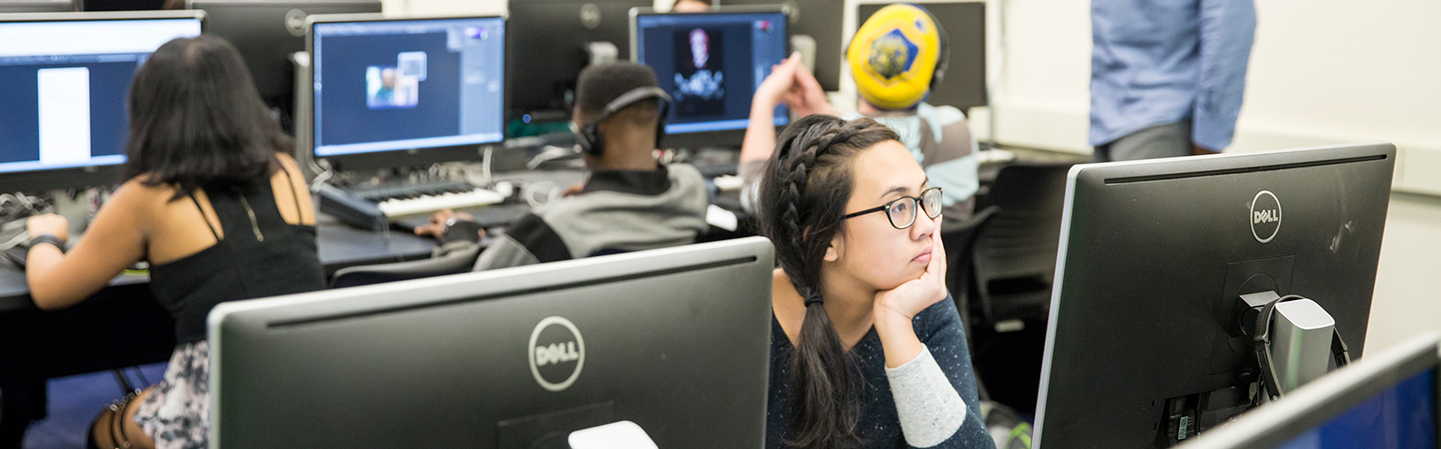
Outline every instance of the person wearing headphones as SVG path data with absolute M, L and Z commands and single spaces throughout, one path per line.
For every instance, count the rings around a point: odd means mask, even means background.
M 797 54 L 777 65 L 757 89 L 741 151 L 739 173 L 744 180 L 742 203 L 747 210 L 753 210 L 761 168 L 776 146 L 773 114 L 778 104 L 786 104 L 799 117 L 815 114 L 837 115 L 847 119 L 869 118 L 896 131 L 911 154 L 922 166 L 934 186 L 943 187 L 943 203 L 946 217 L 963 220 L 971 215 L 972 197 L 979 187 L 978 174 L 979 163 L 974 154 L 978 146 L 963 112 L 953 106 L 936 106 L 923 102 L 943 77 L 946 69 L 946 39 L 944 31 L 928 11 L 914 4 L 894 4 L 879 10 L 860 26 L 846 50 L 846 56 L 860 97 L 855 112 L 841 115 L 829 104 L 821 87 Z
M 588 176 L 577 191 L 528 214 L 511 225 L 480 254 L 475 271 L 559 261 L 610 253 L 636 251 L 689 244 L 709 226 L 704 218 L 710 200 L 702 176 L 694 167 L 682 164 L 662 165 L 653 157 L 664 128 L 663 118 L 670 101 L 651 69 L 628 61 L 588 67 L 579 76 L 573 120 Z M 432 224 L 415 229 L 417 234 L 437 236 L 451 250 L 479 243 L 483 230 L 466 215 L 443 210 L 432 217 Z

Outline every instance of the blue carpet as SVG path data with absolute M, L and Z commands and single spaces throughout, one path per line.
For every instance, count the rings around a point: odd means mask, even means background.
M 84 448 L 87 430 L 104 405 L 121 397 L 122 390 L 112 370 L 49 380 L 47 384 L 48 392 L 48 415 L 46 419 L 33 423 L 27 431 L 24 449 L 79 449 Z M 146 385 L 142 378 L 152 384 L 162 380 L 166 363 L 139 366 L 141 376 L 137 376 L 134 367 L 123 370 L 131 384 L 138 387 Z

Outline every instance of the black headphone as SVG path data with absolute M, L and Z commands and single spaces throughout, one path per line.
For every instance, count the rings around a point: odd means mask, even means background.
M 1284 393 L 1281 389 L 1270 352 L 1267 348 L 1270 344 L 1270 326 L 1274 309 L 1279 303 L 1294 300 L 1309 299 L 1298 295 L 1288 295 L 1272 301 L 1263 306 L 1256 320 L 1253 334 L 1253 352 L 1258 362 L 1261 373 L 1262 383 L 1271 400 L 1279 399 Z M 1331 349 L 1333 360 L 1338 368 L 1349 364 L 1350 360 L 1348 349 L 1338 330 L 1333 325 L 1333 334 Z
M 948 66 L 948 51 L 949 49 L 948 38 L 945 31 L 937 17 L 931 12 L 923 6 L 919 4 L 911 4 L 909 5 L 916 6 L 927 14 L 936 30 L 939 42 L 938 56 L 932 79 L 928 85 L 928 90 L 926 97 L 930 95 L 940 83 L 944 77 L 945 72 Z M 842 60 L 848 60 L 849 46 L 854 43 L 854 36 L 852 42 L 847 42 L 841 53 Z
M 656 147 L 660 147 L 660 142 L 664 135 L 666 118 L 671 98 L 662 88 L 654 86 L 646 86 L 633 89 L 621 95 L 607 104 L 604 109 L 598 117 L 578 130 L 577 137 L 578 143 L 586 154 L 598 157 L 604 154 L 604 146 L 603 137 L 597 126 L 610 115 L 637 102 L 653 98 L 658 100 L 659 106 L 656 134 Z

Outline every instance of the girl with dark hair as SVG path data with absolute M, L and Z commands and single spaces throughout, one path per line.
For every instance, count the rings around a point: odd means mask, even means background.
M 774 273 L 771 383 L 767 417 L 766 448 L 883 448 L 908 447 L 990 448 L 994 445 L 981 421 L 975 381 L 958 312 L 944 287 L 945 257 L 939 234 L 941 205 L 940 188 L 929 187 L 925 173 L 893 131 L 868 119 L 849 121 L 826 115 L 812 115 L 797 121 L 783 131 L 761 181 L 759 212 L 762 232 L 774 242 L 780 268 Z
M 84 300 L 133 263 L 146 260 L 150 266 L 150 286 L 156 298 L 174 316 L 177 344 L 162 383 L 132 394 L 104 409 L 90 432 L 94 448 L 205 448 L 209 429 L 207 313 L 220 302 L 318 290 L 323 286 L 323 272 L 317 257 L 314 209 L 297 162 L 287 154 L 292 144 L 268 114 L 236 49 L 220 38 L 204 36 L 172 40 L 153 53 L 134 76 L 129 99 L 130 135 L 127 150 L 126 181 L 97 213 L 83 238 L 66 253 L 67 223 L 63 217 L 48 215 L 32 217 L 26 225 L 31 239 L 26 274 L 33 300 L 42 309 L 64 308 Z

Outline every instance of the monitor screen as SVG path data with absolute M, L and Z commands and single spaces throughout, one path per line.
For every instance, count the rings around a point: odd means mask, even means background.
M 314 155 L 320 157 L 402 150 L 461 146 L 498 142 L 503 138 L 505 20 L 499 17 L 434 19 L 339 22 L 316 22 L 312 30 Z
M 787 57 L 787 19 L 783 12 L 746 13 L 642 14 L 636 18 L 635 53 L 638 61 L 654 69 L 661 85 L 674 99 L 667 118 L 666 133 L 671 134 L 739 130 L 747 128 L 752 97 L 757 86 L 770 73 L 771 67 Z M 781 126 L 788 124 L 788 115 L 784 107 L 777 107 L 774 124 Z
M 1437 449 L 1436 372 L 1434 368 L 1419 373 L 1398 383 L 1283 444 L 1280 449 L 1361 449 L 1366 448 Z
M 0 21 L 0 72 L 0 101 L 5 107 L 0 109 L 0 174 L 121 164 L 125 161 L 125 147 L 128 136 L 127 94 L 136 71 L 149 55 L 166 42 L 176 38 L 198 36 L 201 32 L 201 19 L 193 17 L 164 19 L 46 21 Z

